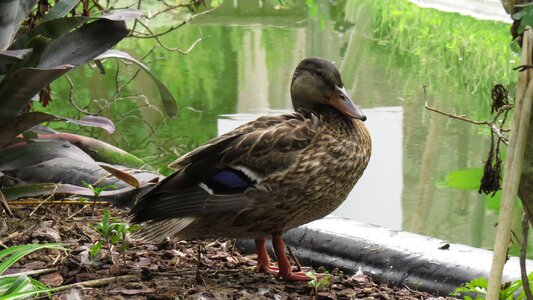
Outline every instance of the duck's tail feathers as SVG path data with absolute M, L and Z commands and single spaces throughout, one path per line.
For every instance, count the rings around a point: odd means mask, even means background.
M 131 235 L 131 239 L 147 243 L 157 243 L 163 240 L 168 237 L 179 236 L 179 232 L 192 223 L 196 218 L 194 217 L 182 217 L 156 221 L 151 221 L 145 222 L 139 230 L 135 232 Z

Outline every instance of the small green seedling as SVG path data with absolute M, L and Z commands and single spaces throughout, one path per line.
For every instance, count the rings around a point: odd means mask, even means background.
M 102 221 L 92 227 L 96 232 L 100 234 L 101 239 L 94 244 L 90 249 L 89 252 L 92 258 L 96 259 L 100 253 L 101 250 L 106 243 L 109 247 L 110 254 L 111 256 L 112 246 L 120 244 L 119 251 L 123 256 L 123 260 L 125 264 L 125 253 L 129 248 L 128 234 L 135 232 L 139 229 L 139 225 L 130 226 L 116 218 L 111 219 L 109 210 L 105 210 L 103 214 Z
M 81 181 L 84 186 L 92 191 L 95 197 L 99 197 L 100 194 L 107 189 L 116 188 L 116 186 L 114 185 L 110 185 L 99 187 L 93 186 L 95 185 L 90 184 L 85 181 Z
M 93 216 L 94 214 L 94 209 L 98 198 L 102 192 L 108 189 L 112 189 L 117 187 L 114 185 L 110 185 L 99 187 L 97 187 L 92 184 L 85 182 L 87 181 L 82 181 L 83 186 L 89 189 L 93 192 L 94 197 L 92 210 Z
M 308 286 L 314 288 L 314 292 L 316 296 L 317 295 L 319 290 L 330 284 L 331 278 L 331 276 L 327 273 L 319 278 L 315 272 L 313 271 L 312 271 L 304 273 L 311 279 L 308 283 Z

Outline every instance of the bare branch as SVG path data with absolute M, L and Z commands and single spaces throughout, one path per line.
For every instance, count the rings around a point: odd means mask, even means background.
M 153 35 L 156 40 L 161 47 L 168 51 L 175 51 L 185 55 L 192 51 L 196 45 L 200 42 L 204 40 L 204 38 L 200 38 L 195 41 L 191 45 L 187 50 L 183 51 L 176 47 L 177 48 L 171 48 L 163 44 L 159 37 L 154 34 L 148 26 L 140 21 L 139 20 L 139 24 L 145 28 L 151 35 Z
M 182 4 L 171 5 L 163 1 L 161 2 L 167 7 L 151 15 L 146 17 L 149 21 L 150 20 L 165 12 L 173 10 L 178 8 L 187 7 L 191 7 L 195 5 L 193 2 Z
M 93 114 L 89 112 L 89 111 L 78 106 L 75 101 L 75 95 L 74 91 L 75 89 L 74 84 L 70 78 L 66 73 L 64 76 L 67 80 L 69 84 L 69 95 L 68 97 L 69 101 L 74 108 L 79 112 L 88 115 L 93 115 Z
M 220 7 L 220 5 L 202 12 L 197 14 L 192 15 L 189 19 L 183 21 L 179 24 L 175 26 L 172 26 L 166 30 L 160 33 L 154 34 L 137 34 L 133 33 L 130 37 L 141 38 L 153 38 L 160 37 L 173 31 L 177 29 L 190 22 L 196 18 L 203 15 L 208 14 Z
M 508 145 L 508 138 L 503 135 L 503 132 L 507 132 L 509 130 L 501 128 L 507 118 L 508 111 L 513 108 L 512 104 L 505 105 L 499 108 L 494 115 L 491 121 L 475 121 L 470 119 L 463 115 L 459 115 L 451 114 L 441 111 L 428 105 L 428 99 L 427 86 L 423 86 L 424 93 L 425 103 L 424 105 L 426 109 L 451 118 L 461 120 L 472 124 L 479 125 L 484 125 L 489 127 L 493 133 L 497 136 L 500 141 L 506 145 Z M 504 118 L 502 122 L 499 127 L 496 123 L 498 119 L 503 112 Z

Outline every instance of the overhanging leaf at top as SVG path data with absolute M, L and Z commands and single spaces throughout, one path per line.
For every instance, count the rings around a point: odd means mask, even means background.
M 44 21 L 52 20 L 58 18 L 65 17 L 68 13 L 71 10 L 78 4 L 80 0 L 60 0 L 62 1 L 57 1 L 55 5 L 50 9 L 44 18 Z
M 168 116 L 172 117 L 177 114 L 177 108 L 176 101 L 168 89 L 154 73 L 145 65 L 141 62 L 137 60 L 127 53 L 122 51 L 114 50 L 108 50 L 94 59 L 96 60 L 103 60 L 109 58 L 116 58 L 125 60 L 133 62 L 137 65 L 149 75 L 156 84 L 164 107 L 166 112 Z
M 35 95 L 45 86 L 74 67 L 90 61 L 116 44 L 127 35 L 128 31 L 126 27 L 125 21 L 114 21 L 107 19 L 100 19 L 85 25 L 77 29 L 49 42 L 42 54 L 37 58 L 39 61 L 36 68 L 27 67 L 19 69 L 7 75 L 0 84 L 0 118 L 0 126 L 2 126 L 18 115 L 31 99 Z M 34 51 L 33 56 L 39 55 Z
M 10 0 L 6 1 L 0 1 L 0 50 L 4 50 L 8 48 L 11 43 L 13 39 L 15 34 L 20 26 L 22 22 L 37 2 L 37 0 Z
M 106 19 L 101 19 L 84 25 L 78 29 L 68 33 L 52 41 L 48 46 L 41 56 L 38 68 L 53 68 L 57 66 L 67 64 L 77 66 L 90 61 L 102 53 L 114 46 L 128 34 L 128 30 L 124 21 L 114 21 Z
M 59 18 L 46 21 L 33 28 L 27 32 L 17 37 L 16 39 L 10 47 L 10 49 L 18 49 L 26 47 L 26 44 L 34 37 L 39 35 L 47 38 L 54 39 L 59 37 L 71 31 L 81 25 L 94 20 L 102 19 L 106 19 L 114 21 L 121 21 L 138 18 L 142 15 L 142 12 L 132 9 L 125 9 L 112 12 L 111 13 L 98 16 L 84 17 L 80 16 Z

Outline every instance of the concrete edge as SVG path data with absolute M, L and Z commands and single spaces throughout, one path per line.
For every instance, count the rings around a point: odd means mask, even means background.
M 488 278 L 492 259 L 491 251 L 454 243 L 413 233 L 388 229 L 339 217 L 328 217 L 288 231 L 284 236 L 285 243 L 293 248 L 295 254 L 303 265 L 309 265 L 314 267 L 323 266 L 327 269 L 338 268 L 352 275 L 360 269 L 374 279 L 395 286 L 404 286 L 442 296 L 446 296 L 458 286 L 475 278 L 483 277 Z M 506 264 L 504 272 L 504 281 L 513 281 L 520 278 L 519 257 L 511 257 Z M 238 240 L 237 246 L 245 249 L 246 253 L 253 253 L 255 249 L 254 240 Z M 533 270 L 533 260 L 527 260 L 527 270 Z

